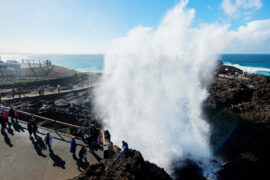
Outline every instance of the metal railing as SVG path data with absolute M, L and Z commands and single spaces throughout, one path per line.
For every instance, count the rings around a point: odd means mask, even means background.
M 83 127 L 76 125 L 64 122 L 57 120 L 56 120 L 49 118 L 40 116 L 30 113 L 19 110 L 17 110 L 19 114 L 20 114 L 31 117 L 36 117 L 34 118 L 38 119 L 51 122 L 55 124 L 57 124 L 65 126 L 72 128 L 74 128 L 82 130 L 86 130 L 88 128 L 84 127 Z M 103 130 L 99 128 L 97 128 L 101 133 L 102 137 L 100 138 L 102 138 L 102 142 L 103 146 L 106 146 L 107 144 L 105 139 L 105 135 Z M 9 110 L 10 108 L 11 107 L 0 106 L 2 107 Z M 57 131 L 56 128 L 55 131 Z

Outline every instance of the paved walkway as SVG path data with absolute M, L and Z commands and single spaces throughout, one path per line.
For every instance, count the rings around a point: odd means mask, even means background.
M 93 86 L 86 86 L 82 87 L 78 87 L 71 90 L 61 90 L 60 93 L 58 93 L 58 90 L 57 89 L 53 91 L 50 91 L 46 90 L 44 96 L 52 95 L 55 94 L 62 94 L 68 92 L 74 92 L 82 90 L 91 88 Z M 33 91 L 34 92 L 26 93 L 24 96 L 23 94 L 21 95 L 22 99 L 26 97 L 35 97 L 40 96 L 37 92 Z M 2 99 L 0 100 L 4 101 L 8 100 L 12 100 L 13 98 L 11 97 L 11 93 L 10 96 L 6 97 L 8 96 L 2 97 Z M 18 95 L 16 95 L 14 99 L 19 99 Z
M 232 79 L 236 79 L 249 80 L 249 79 L 250 78 L 239 75 L 236 77 L 235 77 L 232 75 L 228 76 L 230 75 L 220 74 L 218 74 L 219 77 L 224 78 Z
M 12 130 L 7 130 L 1 131 L 0 140 L 0 180 L 18 180 L 22 179 L 33 180 L 49 180 L 68 179 L 80 174 L 82 172 L 78 170 L 77 161 L 72 158 L 72 154 L 69 152 L 70 148 L 70 144 L 69 142 L 71 138 L 69 135 L 59 133 L 51 132 L 54 138 L 52 146 L 53 153 L 51 154 L 46 150 L 41 147 L 43 137 L 48 130 L 43 128 L 39 127 L 38 132 L 39 140 L 30 141 L 28 132 L 26 128 L 26 124 L 20 122 L 19 126 L 11 127 Z M 90 164 L 96 163 L 103 158 L 103 150 L 97 150 L 93 153 L 87 152 L 87 159 Z M 77 155 L 81 146 L 77 146 Z M 81 140 L 76 140 L 76 142 L 82 144 Z M 84 168 L 87 168 L 87 163 L 84 163 Z

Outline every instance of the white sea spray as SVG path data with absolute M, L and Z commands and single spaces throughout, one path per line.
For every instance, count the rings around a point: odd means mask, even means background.
M 208 95 L 206 89 L 201 82 L 203 80 L 208 80 L 217 60 L 217 56 L 223 49 L 227 41 L 224 35 L 228 27 L 215 24 L 203 24 L 196 28 L 192 27 L 192 23 L 195 15 L 195 10 L 186 8 L 188 1 L 182 1 L 167 13 L 157 29 L 140 26 L 131 30 L 126 37 L 115 40 L 105 55 L 104 72 L 100 85 L 95 92 L 98 111 L 104 120 L 105 128 L 109 129 L 112 135 L 112 141 L 116 144 L 121 145 L 121 140 L 126 140 L 131 148 L 135 148 L 142 152 L 144 158 L 165 168 L 171 174 L 171 164 L 173 160 L 183 158 L 188 155 L 195 161 L 206 162 L 207 171 L 209 171 L 208 159 L 212 156 L 209 146 L 209 126 L 201 116 L 201 105 Z

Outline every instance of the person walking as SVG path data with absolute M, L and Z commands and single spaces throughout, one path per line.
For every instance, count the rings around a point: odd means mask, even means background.
M 16 123 L 18 123 L 18 120 L 19 114 L 18 110 L 15 110 L 14 116 L 15 114 Z
M 72 138 L 70 142 L 70 151 L 73 155 L 73 157 L 76 157 L 76 153 L 75 155 L 76 151 L 77 144 L 75 140 L 75 136 L 72 136 Z
M 58 93 L 60 93 L 61 86 L 59 84 L 57 85 Z
M 73 86 L 72 83 L 69 83 L 69 90 L 73 90 Z
M 36 137 L 38 137 L 36 133 L 37 133 L 38 126 L 37 125 L 36 120 L 34 116 L 32 116 L 32 127 L 33 133 L 36 139 L 38 138 Z
M 97 149 L 98 141 L 99 143 L 98 139 L 100 132 L 100 131 L 97 127 L 95 123 L 94 128 L 94 134 L 93 139 L 94 149 Z
M 8 113 L 11 118 L 11 121 L 14 125 L 15 111 L 11 105 L 9 112 Z
M 95 124 L 93 123 L 91 123 L 89 130 L 89 134 L 88 141 L 90 153 L 91 152 L 95 151 L 94 150 L 95 140 L 96 142 L 95 133 L 96 133 Z
M 40 97 L 41 95 L 41 85 L 38 89 L 38 93 Z
M 2 113 L 4 113 L 5 109 L 5 108 L 1 106 L 1 105 L 0 103 L 0 108 Z
M 83 160 L 84 158 L 85 162 L 88 162 L 86 158 L 86 155 L 87 151 L 85 145 L 83 145 L 80 150 L 79 153 L 79 157 L 78 168 L 80 168 L 82 164 L 82 158 Z
M 92 137 L 90 133 L 91 132 L 89 132 L 85 134 L 85 140 L 89 147 L 89 151 L 92 152 L 93 152 L 92 143 Z
M 27 126 L 29 134 L 29 138 L 32 139 L 33 139 L 32 135 L 33 131 L 33 127 L 32 122 L 33 124 L 32 118 L 27 124 Z
M 19 99 L 21 99 L 21 88 L 19 86 L 18 91 Z
M 51 152 L 53 152 L 51 146 L 52 146 L 53 136 L 49 133 L 51 132 L 46 132 L 48 133 L 44 136 L 43 140 L 45 144 L 45 148 L 46 150 L 48 145 L 49 149 L 49 152 L 53 153 Z
M 11 125 L 10 124 L 8 120 L 9 115 L 8 117 L 8 112 L 5 108 L 3 115 L 4 121 L 6 123 L 8 123 L 9 129 Z
M 22 90 L 22 92 L 25 99 L 25 95 L 26 91 L 23 87 Z
M 45 92 L 45 86 L 43 84 L 40 88 L 40 96 L 44 96 Z
M 13 100 L 15 96 L 15 90 L 16 89 L 12 88 L 12 96 Z
M 0 112 L 0 121 L 2 128 L 1 126 L 1 131 L 3 131 L 4 130 L 6 126 L 3 116 L 3 112 Z

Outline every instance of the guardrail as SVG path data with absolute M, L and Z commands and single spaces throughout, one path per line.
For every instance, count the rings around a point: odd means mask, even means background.
M 32 117 L 32 116 L 38 119 L 48 121 L 56 124 L 63 125 L 69 127 L 78 129 L 82 130 L 86 130 L 87 128 L 72 124 L 63 122 L 62 121 L 58 121 L 53 119 L 40 116 L 30 113 L 18 110 L 17 110 L 19 114 L 21 114 Z M 100 132 L 101 130 L 102 138 L 102 142 L 103 146 L 106 146 L 107 144 L 105 139 L 105 135 L 103 130 L 99 128 L 97 128 Z M 9 110 L 11 108 L 9 107 L 2 106 L 0 107 L 4 107 L 4 108 Z

